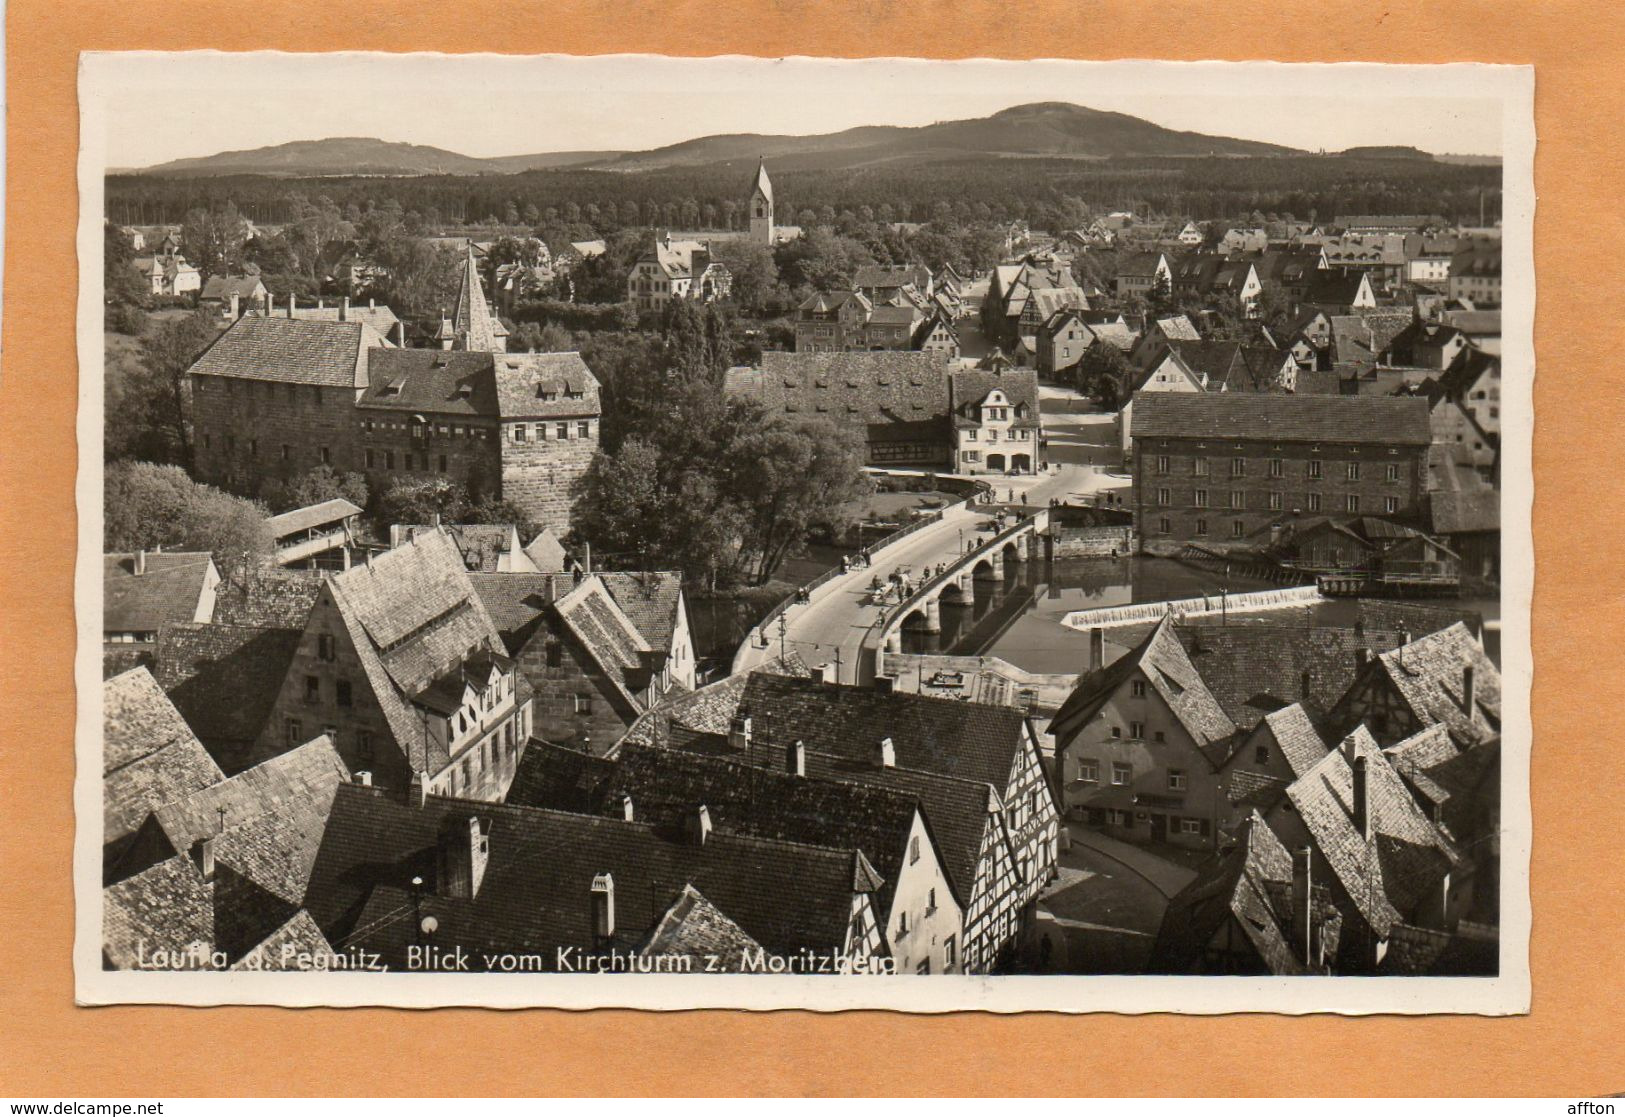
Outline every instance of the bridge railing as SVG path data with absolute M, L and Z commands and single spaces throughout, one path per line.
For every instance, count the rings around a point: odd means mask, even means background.
M 742 670 L 748 652 L 777 620 L 805 593 L 809 596 L 819 588 L 847 572 L 838 567 L 833 567 L 805 583 L 775 604 L 751 629 L 737 650 L 731 665 L 730 674 L 735 674 Z M 948 504 L 889 533 L 864 547 L 873 555 L 924 528 L 941 522 L 947 512 L 957 506 L 972 504 L 992 489 L 991 484 L 979 480 L 970 483 L 969 491 Z M 888 471 L 866 467 L 865 472 L 871 475 L 892 476 L 932 476 L 927 473 L 915 473 L 911 471 Z
M 1041 531 L 1048 523 L 1049 509 L 1041 508 L 999 532 L 986 542 L 957 555 L 943 572 L 926 580 L 911 594 L 902 600 L 882 618 L 875 620 L 865 634 L 861 648 L 864 657 L 874 664 L 875 674 L 882 674 L 885 642 L 893 629 L 900 626 L 911 611 L 950 581 L 958 578 L 966 569 L 1027 530 Z

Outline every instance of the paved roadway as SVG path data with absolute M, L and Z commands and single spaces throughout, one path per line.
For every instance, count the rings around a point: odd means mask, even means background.
M 808 605 L 793 605 L 785 612 L 782 635 L 776 620 L 769 628 L 766 646 L 748 647 L 740 664 L 747 671 L 784 652 L 797 652 L 811 665 L 838 660 L 840 682 L 858 682 L 856 667 L 863 638 L 879 617 L 879 608 L 865 603 L 872 577 L 884 579 L 901 566 L 911 566 L 917 583 L 924 568 L 954 559 L 970 540 L 980 538 L 975 528 L 989 513 L 984 509 L 959 505 L 947 511 L 942 520 L 872 554 L 872 566 L 837 577 L 817 589 Z M 1044 386 L 1041 391 L 1049 460 L 1060 467 L 1031 477 L 982 477 L 994 485 L 996 500 L 1018 499 L 1025 492 L 1029 508 L 1042 508 L 1051 497 L 1062 498 L 1124 486 L 1126 479 L 1106 473 L 1096 464 L 1112 460 L 1113 416 L 1099 414 L 1069 390 Z

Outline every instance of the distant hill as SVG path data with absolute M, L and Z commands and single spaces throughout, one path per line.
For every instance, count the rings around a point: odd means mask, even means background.
M 1137 156 L 1235 156 L 1296 154 L 1294 148 L 1168 129 L 1129 115 L 1052 102 L 1013 107 L 983 118 L 942 122 L 919 127 L 865 126 L 825 135 L 789 136 L 742 134 L 708 136 L 642 152 L 561 152 L 482 159 L 436 148 L 364 138 L 339 138 L 305 141 L 168 162 L 133 173 L 179 177 L 233 175 L 299 176 L 354 175 L 504 174 L 563 168 L 632 172 L 772 159 L 776 170 L 849 169 L 884 164 L 960 159 L 968 155 L 1096 159 Z
M 224 152 L 209 156 L 177 160 L 144 169 L 136 173 L 178 177 L 238 175 L 275 176 L 481 174 L 497 171 L 488 161 L 433 147 L 357 137 L 339 137 L 295 142 L 249 150 Z
M 1337 153 L 1341 157 L 1388 159 L 1408 159 L 1432 161 L 1434 156 L 1413 146 L 1391 145 L 1371 145 L 1350 148 Z

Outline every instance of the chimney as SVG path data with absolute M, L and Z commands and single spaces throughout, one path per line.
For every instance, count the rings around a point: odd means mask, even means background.
M 263 299 L 263 312 L 265 317 L 271 317 L 274 311 L 275 300 L 273 294 L 267 289 Z
M 359 770 L 354 773 L 353 780 L 355 785 L 363 787 L 372 787 L 372 773 L 368 770 Z
M 439 841 L 438 892 L 447 898 L 476 899 L 486 869 L 489 845 L 489 821 L 476 816 L 470 816 L 460 822 L 449 818 L 443 826 Z
M 752 730 L 752 723 L 750 717 L 736 715 L 731 719 L 728 733 L 730 747 L 736 751 L 743 752 L 747 751 L 750 745 Z
M 437 529 L 441 527 L 441 514 L 437 511 L 432 513 L 431 519 L 432 526 Z
M 391 549 L 400 547 L 406 538 L 407 530 L 407 526 L 399 524 L 391 524 L 389 529 L 390 533 L 390 545 Z
M 804 742 L 797 739 L 787 750 L 787 770 L 790 774 L 800 777 L 806 776 L 806 752 Z
M 288 297 L 287 312 L 287 316 L 290 320 L 296 318 L 296 295 L 291 291 Z
M 592 571 L 592 558 L 590 541 L 583 541 L 582 558 L 581 564 L 585 573 L 590 574 Z
M 348 321 L 350 298 L 344 295 L 341 299 L 338 311 L 338 321 L 343 322 Z
M 895 748 L 892 738 L 886 737 L 880 741 L 877 752 L 877 762 L 880 767 L 887 768 L 894 768 L 896 764 Z
M 886 694 L 890 694 L 894 692 L 895 686 L 895 680 L 891 675 L 877 674 L 874 679 L 875 688 L 879 693 Z
M 621 798 L 621 807 L 623 820 L 629 822 L 635 821 L 635 809 L 632 797 L 628 794 L 623 794 Z
M 692 844 L 701 846 L 705 844 L 712 831 L 712 822 L 708 807 L 704 804 L 700 804 L 687 818 L 687 836 Z
M 213 881 L 215 876 L 215 848 L 216 836 L 210 835 L 197 840 L 193 848 L 193 854 L 200 874 L 205 881 Z
M 1469 664 L 1463 667 L 1462 680 L 1462 704 L 1464 712 L 1470 720 L 1474 713 L 1476 704 L 1475 683 L 1475 667 Z
M 1371 654 L 1370 649 L 1363 647 L 1358 647 L 1355 651 L 1356 669 L 1362 668 L 1369 662 Z
M 132 563 L 132 573 L 136 576 L 141 576 L 145 574 L 146 570 L 146 553 L 143 548 L 135 553 Z
M 615 933 L 615 917 L 614 884 L 612 875 L 608 873 L 596 874 L 591 883 L 592 928 L 595 939 L 599 944 L 613 940 Z
M 1097 626 L 1090 629 L 1089 662 L 1089 670 L 1092 672 L 1101 670 L 1104 666 L 1104 647 L 1105 643 L 1103 628 Z
M 320 310 L 325 309 L 325 299 L 321 297 L 318 297 L 317 304 L 317 309 Z
M 1353 823 L 1362 840 L 1369 842 L 1372 836 L 1372 823 L 1369 799 L 1368 760 L 1363 756 L 1357 756 L 1353 763 Z
M 1306 964 L 1314 966 L 1313 955 L 1312 880 L 1311 874 L 1312 850 L 1306 846 L 1294 851 L 1292 858 L 1290 930 Z
M 423 773 L 413 770 L 410 780 L 408 791 L 408 801 L 410 805 L 420 808 L 425 807 L 428 792 L 426 779 Z
M 234 321 L 241 316 L 241 303 L 240 294 L 236 292 L 230 293 L 229 314 L 230 319 Z
M 394 340 L 398 348 L 406 348 L 406 337 L 405 324 L 401 321 L 397 321 L 393 329 Z
M 369 297 L 368 302 L 368 306 L 369 310 L 376 309 L 376 305 L 375 298 Z

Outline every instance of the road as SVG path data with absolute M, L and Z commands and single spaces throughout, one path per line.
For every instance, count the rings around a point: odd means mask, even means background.
M 745 672 L 782 653 L 797 652 L 810 666 L 838 660 L 840 682 L 859 682 L 858 661 L 862 639 L 879 618 L 879 607 L 865 603 L 873 576 L 883 579 L 901 566 L 911 566 L 917 578 L 925 567 L 952 560 L 976 534 L 976 527 L 987 515 L 986 509 L 957 505 L 946 512 L 942 520 L 872 554 L 870 567 L 839 576 L 815 590 L 808 604 L 792 605 L 783 615 L 783 630 L 776 621 L 768 630 L 766 646 L 748 646 L 738 663 Z M 1042 386 L 1041 399 L 1049 457 L 1060 468 L 1028 477 L 981 477 L 994 485 L 996 500 L 1018 500 L 1025 493 L 1029 508 L 1041 508 L 1053 497 L 1062 499 L 1126 485 L 1126 478 L 1106 473 L 1099 463 L 1110 461 L 1115 429 L 1110 415 L 1101 415 L 1069 389 Z
M 1071 823 L 1074 841 L 1059 857 L 1059 878 L 1046 889 L 1039 901 L 1039 924 L 1045 944 L 1038 967 L 1043 972 L 1081 974 L 1144 974 L 1168 901 L 1168 895 L 1142 873 L 1108 853 L 1077 840 L 1083 828 Z M 1176 874 L 1187 881 L 1193 873 L 1168 865 L 1164 875 Z

